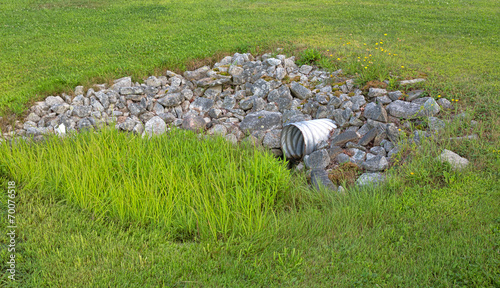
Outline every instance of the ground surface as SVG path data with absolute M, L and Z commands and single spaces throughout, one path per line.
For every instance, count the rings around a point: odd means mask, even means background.
M 433 142 L 414 148 L 417 156 L 392 172 L 397 176 L 381 189 L 349 190 L 346 196 L 320 197 L 299 211 L 279 213 L 277 227 L 249 236 L 215 242 L 176 242 L 166 238 L 163 228 L 122 223 L 109 219 L 100 219 L 60 198 L 18 184 L 17 282 L 13 284 L 3 273 L 2 286 L 46 287 L 119 286 L 213 287 L 272 286 L 329 286 L 360 287 L 471 286 L 498 287 L 500 283 L 500 192 L 500 144 L 499 140 L 500 82 L 500 8 L 495 1 L 348 1 L 155 1 L 26 1 L 0 2 L 0 104 L 5 119 L 13 112 L 21 113 L 29 102 L 63 91 L 69 92 L 78 84 L 89 85 L 132 74 L 137 80 L 166 68 L 173 70 L 196 66 L 200 59 L 226 52 L 262 53 L 280 45 L 290 52 L 305 46 L 316 47 L 333 60 L 334 66 L 365 76 L 387 75 L 388 70 L 403 77 L 428 77 L 422 87 L 430 94 L 458 100 L 457 109 L 467 110 L 470 118 L 480 122 L 473 132 L 479 134 L 479 140 L 441 143 L 441 147 L 452 150 L 471 160 L 470 169 L 456 174 L 434 159 L 440 150 Z M 379 55 L 371 70 L 358 66 L 356 58 L 364 51 L 364 43 L 372 49 L 382 41 L 385 49 L 398 56 Z M 471 132 L 464 122 L 455 121 L 446 132 L 454 137 Z M 0 174 L 5 184 L 12 176 L 3 169 Z M 9 256 L 4 245 L 0 254 L 4 264 Z M 2 219 L 6 219 L 7 211 L 2 204 Z M 6 245 L 8 239 L 4 232 L 1 244 Z M 0 224 L 6 230 L 6 220 Z M 377 66 L 386 72 L 378 73 Z

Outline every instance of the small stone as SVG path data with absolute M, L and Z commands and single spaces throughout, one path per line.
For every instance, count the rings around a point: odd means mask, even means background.
M 380 155 L 385 157 L 387 153 L 386 154 L 386 150 L 383 147 L 379 146 L 375 146 L 370 149 L 370 153 L 371 153 L 375 155 Z
M 348 142 L 358 140 L 358 135 L 356 132 L 348 131 L 349 132 L 344 132 L 339 135 L 335 137 L 331 140 L 331 145 L 334 146 L 342 146 Z
M 337 163 L 340 164 L 347 162 L 350 162 L 350 157 L 344 153 L 341 153 L 337 155 L 336 158 L 335 157 Z
M 164 120 L 162 119 L 158 116 L 154 116 L 154 117 L 147 121 L 145 125 L 145 130 L 144 128 L 143 136 L 147 135 L 150 137 L 154 135 L 157 135 L 165 133 L 167 126 Z
M 237 144 L 238 140 L 237 136 L 233 134 L 227 134 L 225 137 L 226 140 L 234 144 Z
M 400 81 L 400 85 L 405 85 L 414 84 L 420 82 L 426 81 L 426 80 L 422 78 L 418 78 L 416 79 L 408 80 L 404 80 Z
M 374 97 L 378 97 L 382 96 L 387 95 L 387 91 L 386 89 L 376 88 L 369 88 L 368 98 L 369 97 L 373 98 Z
M 137 123 L 133 119 L 129 118 L 128 118 L 123 122 L 118 124 L 119 129 L 126 131 L 130 131 L 129 132 L 133 130 Z
M 376 172 L 383 171 L 388 168 L 389 163 L 388 162 L 385 156 L 378 155 L 362 163 L 361 166 L 364 169 L 368 171 Z
M 145 107 L 138 103 L 131 102 L 128 106 L 127 106 L 131 114 L 131 115 L 138 116 L 146 111 Z
M 306 65 L 302 65 L 299 70 L 300 73 L 305 74 L 306 74 L 306 75 L 310 73 L 313 68 L 312 66 Z
M 248 131 L 252 133 L 259 130 L 261 131 L 279 128 L 281 128 L 282 114 L 278 112 L 271 112 L 263 110 L 262 111 L 249 113 L 243 120 L 240 124 L 240 129 L 244 132 Z
M 322 169 L 326 168 L 329 164 L 330 162 L 330 158 L 327 150 L 326 149 L 323 149 L 315 151 L 314 152 L 304 157 L 304 163 L 307 168 L 311 169 L 315 169 L 317 168 Z
M 142 135 L 144 131 L 144 125 L 141 123 L 137 123 L 132 130 L 132 132 L 138 135 Z
M 34 113 L 30 113 L 26 119 L 28 121 L 36 122 L 40 121 L 41 118 L 36 114 Z
M 45 99 L 45 103 L 50 107 L 59 104 L 63 104 L 66 102 L 59 96 L 49 96 Z
M 280 148 L 281 146 L 281 138 L 280 140 L 281 134 L 282 129 L 274 129 L 266 133 L 263 139 L 263 146 L 269 148 Z
M 384 174 L 379 172 L 374 172 L 376 173 L 363 173 L 356 181 L 356 185 L 361 186 L 373 186 L 382 184 L 385 180 L 386 178 Z
M 93 127 L 91 122 L 88 118 L 84 118 L 78 121 L 78 129 L 81 131 L 88 129 L 94 128 Z
M 221 124 L 217 124 L 208 130 L 208 134 L 210 135 L 214 135 L 225 136 L 228 132 L 227 128 L 223 125 Z
M 424 92 L 423 90 L 415 90 L 410 92 L 409 91 L 408 95 L 405 100 L 409 102 L 413 101 L 421 96 Z
M 386 109 L 379 103 L 378 105 L 372 102 L 367 104 L 365 108 L 364 115 L 365 118 L 386 123 L 388 121 Z
M 194 116 L 188 115 L 190 116 L 185 117 L 182 122 L 182 128 L 188 130 L 195 131 L 193 132 L 198 132 L 201 130 L 205 129 L 206 123 L 202 116 Z
M 441 107 L 444 110 L 449 110 L 453 109 L 453 107 L 450 101 L 444 98 L 441 98 L 437 100 L 437 102 Z
M 419 116 L 433 116 L 439 113 L 440 111 L 440 107 L 436 101 L 432 98 L 430 98 L 420 107 L 424 107 L 423 108 L 419 113 Z
M 164 97 L 157 100 L 158 103 L 165 107 L 174 107 L 180 105 L 184 100 L 184 98 L 181 93 L 170 93 L 172 94 L 168 94 Z
M 328 151 L 330 159 L 335 159 L 337 155 L 343 153 L 343 149 L 341 147 L 337 146 L 333 146 L 329 148 Z
M 348 150 L 354 154 L 350 159 L 351 162 L 356 164 L 359 165 L 364 162 L 366 156 L 366 152 L 360 149 L 352 148 Z
M 386 106 L 386 108 L 387 112 L 392 116 L 398 118 L 402 118 L 407 119 L 412 117 L 416 117 L 418 115 L 420 106 L 416 104 L 409 102 L 398 100 L 397 100 Z
M 302 100 L 305 100 L 311 97 L 312 96 L 312 92 L 307 88 L 296 82 L 295 81 L 291 83 L 290 88 L 292 95 Z
M 388 93 L 388 97 L 393 101 L 400 100 L 402 98 L 403 94 L 401 91 L 393 91 Z
M 132 84 L 131 77 L 122 77 L 124 78 L 117 79 L 113 81 L 114 83 L 111 87 L 111 89 L 116 90 L 114 91 L 119 91 L 120 88 L 125 87 L 130 87 Z
M 330 191 L 337 191 L 336 187 L 335 187 L 330 179 L 329 180 L 328 173 L 323 169 L 313 169 L 311 172 L 311 183 L 314 188 L 318 191 L 321 191 L 322 189 L 326 189 Z
M 193 109 L 202 112 L 208 112 L 214 105 L 214 100 L 200 97 L 198 97 L 189 105 L 190 109 Z
M 72 115 L 82 118 L 90 116 L 92 109 L 92 107 L 90 106 L 85 106 L 81 105 L 83 106 L 75 106 L 72 112 Z
M 398 143 L 401 135 L 401 133 L 400 131 L 394 123 L 390 123 L 386 125 L 386 133 L 388 138 L 394 143 Z
M 368 145 L 377 135 L 378 133 L 378 129 L 376 128 L 372 128 L 372 129 L 367 132 L 369 133 L 367 133 L 359 140 L 358 144 L 364 146 Z
M 465 168 L 469 163 L 467 159 L 462 157 L 455 153 L 449 150 L 444 149 L 442 153 L 440 154 L 439 159 L 440 161 L 444 163 L 445 162 L 450 164 L 454 170 L 461 170 Z
M 443 131 L 446 125 L 444 121 L 436 117 L 428 117 L 428 122 L 430 131 L 433 132 L 438 132 Z

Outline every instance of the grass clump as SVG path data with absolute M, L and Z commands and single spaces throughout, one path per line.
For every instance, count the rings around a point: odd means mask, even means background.
M 234 235 L 250 235 L 265 228 L 270 228 L 274 222 L 274 210 L 292 189 L 290 175 L 286 168 L 286 163 L 275 159 L 270 154 L 248 147 L 234 146 L 222 138 L 211 138 L 201 141 L 195 133 L 175 129 L 164 135 L 147 140 L 130 134 L 120 133 L 114 129 L 105 129 L 97 133 L 87 132 L 65 138 L 50 137 L 43 143 L 33 143 L 22 141 L 0 147 L 0 164 L 5 174 L 28 187 L 47 193 L 53 193 L 83 209 L 92 211 L 98 218 L 107 216 L 125 223 L 152 224 L 169 227 L 172 239 L 184 240 L 225 238 Z
M 332 170 L 329 174 L 329 178 L 334 184 L 338 185 L 342 185 L 353 186 L 357 178 L 361 173 L 361 169 L 355 164 L 350 162 L 346 162 L 341 164 L 337 167 Z
M 316 49 L 312 48 L 310 48 L 301 52 L 298 59 L 297 64 L 299 66 L 307 64 L 307 65 L 316 64 L 316 62 L 317 62 L 322 59 L 322 57 L 321 52 Z

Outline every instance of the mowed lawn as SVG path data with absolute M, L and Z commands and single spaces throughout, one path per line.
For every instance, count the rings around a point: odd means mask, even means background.
M 306 47 L 316 47 L 338 68 L 365 76 L 363 68 L 356 67 L 356 56 L 380 42 L 396 56 L 379 55 L 375 64 L 402 78 L 426 77 L 427 81 L 419 86 L 430 94 L 458 100 L 457 109 L 467 111 L 466 121 L 452 120 L 445 133 L 455 137 L 476 132 L 478 140 L 457 142 L 429 143 L 413 148 L 415 156 L 388 172 L 393 176 L 384 187 L 359 190 L 351 189 L 344 195 L 337 195 L 297 196 L 300 209 L 277 209 L 275 227 L 250 235 L 215 241 L 179 241 L 164 227 L 102 217 L 50 192 L 18 183 L 17 212 L 18 224 L 16 282 L 7 279 L 8 239 L 5 231 L 0 238 L 1 287 L 331 287 L 500 287 L 500 120 L 500 6 L 496 0 L 474 1 L 457 0 L 399 1 L 328 1 L 324 0 L 280 1 L 209 0 L 205 1 L 0 0 L 0 108 L 2 117 L 11 119 L 14 114 L 21 115 L 32 102 L 60 92 L 70 93 L 76 85 L 92 86 L 131 74 L 137 82 L 151 74 L 159 75 L 167 69 L 179 71 L 206 63 L 203 59 L 236 52 L 264 53 L 281 46 L 291 56 Z M 469 159 L 472 163 L 466 171 L 456 172 L 434 159 L 443 147 L 452 150 Z M 3 193 L 0 227 L 7 232 L 6 197 Z M 0 165 L 3 190 L 15 175 Z M 479 121 L 476 127 L 469 126 L 471 118 Z

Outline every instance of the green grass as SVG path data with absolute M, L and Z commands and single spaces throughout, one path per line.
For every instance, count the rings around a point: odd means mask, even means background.
M 221 137 L 211 138 L 201 141 L 195 133 L 175 129 L 164 135 L 147 140 L 112 129 L 104 129 L 97 133 L 91 132 L 74 135 L 61 140 L 54 135 L 42 143 L 34 144 L 21 141 L 13 145 L 2 145 L 0 167 L 4 167 L 7 173 L 28 189 L 53 194 L 82 209 L 91 211 L 97 218 L 115 218 L 124 223 L 136 223 L 142 225 L 156 225 L 172 229 L 165 238 L 190 241 L 198 239 L 208 240 L 226 239 L 230 237 L 251 235 L 264 229 L 273 229 L 276 225 L 274 209 L 284 204 L 277 204 L 289 198 L 294 188 L 291 183 L 291 176 L 286 167 L 286 162 L 277 161 L 268 153 L 257 152 L 249 147 L 235 146 Z
M 267 198 L 270 209 L 260 209 L 248 198 L 247 206 L 226 207 L 207 197 L 213 187 L 206 181 L 178 181 L 173 185 L 204 193 L 180 193 L 190 201 L 208 201 L 214 210 L 203 214 L 205 224 L 211 219 L 224 220 L 225 212 L 232 211 L 234 218 L 217 227 L 200 224 L 196 229 L 189 212 L 168 218 L 168 211 L 116 205 L 121 201 L 140 201 L 141 192 L 151 198 L 139 202 L 152 206 L 163 199 L 154 193 L 166 186 L 141 191 L 142 187 L 166 184 L 168 179 L 153 177 L 169 170 L 148 173 L 166 161 L 151 150 L 155 144 L 168 155 L 164 137 L 147 142 L 132 136 L 107 132 L 108 141 L 91 133 L 56 145 L 52 138 L 46 146 L 32 145 L 12 154 L 2 145 L 1 154 L 3 187 L 11 180 L 18 180 L 17 217 L 19 226 L 16 250 L 18 282 L 13 283 L 2 273 L 1 287 L 92 287 L 121 286 L 144 287 L 333 287 L 500 287 L 500 174 L 500 120 L 500 68 L 500 8 L 494 0 L 476 1 L 323 1 L 319 0 L 297 1 L 185 1 L 21 0 L 0 2 L 0 107 L 4 115 L 23 112 L 30 102 L 63 91 L 70 92 L 78 83 L 87 86 L 131 74 L 137 82 L 150 74 L 196 66 L 203 58 L 237 52 L 263 53 L 281 45 L 290 56 L 311 47 L 322 53 L 318 63 L 331 70 L 341 68 L 348 74 L 357 74 L 359 82 L 425 76 L 427 81 L 413 87 L 424 88 L 430 96 L 460 100 L 455 111 L 443 114 L 446 120 L 463 108 L 469 113 L 464 120 L 451 120 L 443 135 L 456 137 L 477 132 L 479 140 L 426 142 L 417 147 L 407 146 L 413 158 L 400 157 L 401 165 L 390 170 L 392 177 L 384 187 L 359 190 L 351 189 L 344 195 L 312 194 L 296 182 L 282 183 L 280 187 L 298 186 Z M 282 167 L 267 156 L 245 150 L 224 149 L 234 160 L 218 159 L 208 142 L 185 142 L 193 150 L 206 146 L 209 162 L 199 167 L 223 169 L 215 163 L 253 168 L 258 166 L 246 163 L 237 155 L 251 155 L 263 161 L 265 167 Z M 457 172 L 435 160 L 443 147 L 469 159 L 472 163 L 465 171 Z M 221 185 L 241 183 L 243 175 L 224 169 L 218 173 L 199 173 Z M 103 169 L 118 164 L 115 154 L 126 150 L 132 160 L 121 170 Z M 248 209 L 262 216 L 262 226 L 258 221 L 239 225 L 245 216 L 234 212 Z M 8 239 L 4 232 L 0 238 L 2 271 L 6 269 Z M 205 158 L 193 157 L 179 164 L 188 167 L 183 175 L 193 174 L 199 168 L 191 165 Z M 49 159 L 58 155 L 65 166 L 50 162 L 27 162 L 36 159 Z M 360 65 L 367 53 L 375 60 L 367 69 Z M 266 175 L 244 184 L 248 187 L 265 183 Z M 98 190 L 85 187 L 103 187 L 112 183 L 124 188 Z M 126 191 L 134 197 L 112 198 L 111 192 L 121 195 Z M 286 180 L 290 176 L 283 172 L 270 175 Z M 116 141 L 130 141 L 130 147 L 112 144 Z M 187 206 L 174 206 L 173 211 L 182 212 Z M 2 204 L 2 219 L 7 219 L 7 211 Z M 382 39 L 385 53 L 376 48 Z M 480 121 L 475 127 L 469 124 L 472 118 Z M 1 220 L 0 227 L 6 231 L 7 221 Z M 91 197 L 102 195 L 107 203 Z M 222 175 L 231 175 L 236 179 L 222 179 Z M 173 225 L 163 225 L 170 218 Z

